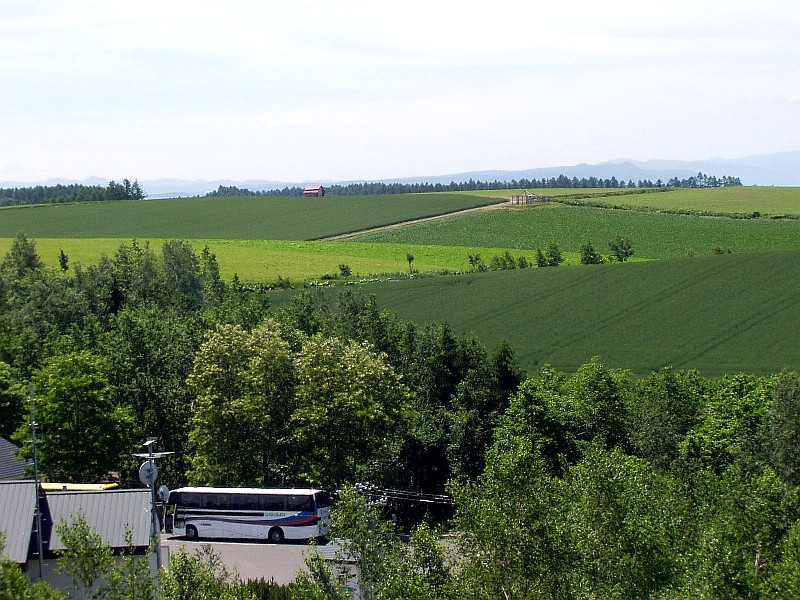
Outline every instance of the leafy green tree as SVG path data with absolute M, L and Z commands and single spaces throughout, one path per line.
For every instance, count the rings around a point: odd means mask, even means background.
M 629 448 L 629 440 L 627 427 L 630 386 L 630 374 L 626 371 L 607 369 L 596 356 L 591 362 L 582 366 L 565 382 L 561 400 L 564 404 L 564 409 L 572 423 L 577 438 L 586 441 L 599 437 L 609 447 Z
M 226 286 L 221 277 L 218 263 L 215 255 L 208 246 L 204 246 L 203 250 L 200 257 L 200 277 L 203 283 L 203 296 L 207 305 L 216 305 L 221 302 L 225 294 Z
M 498 452 L 493 449 L 487 459 L 487 468 L 477 481 L 454 484 L 450 486 L 457 508 L 454 526 L 456 533 L 459 559 L 456 583 L 457 597 L 483 599 L 506 598 L 560 597 L 564 590 L 564 573 L 572 559 L 562 541 L 556 482 L 548 475 L 530 438 L 519 437 L 512 440 Z
M 150 436 L 159 437 L 159 448 L 176 452 L 160 465 L 164 481 L 179 481 L 183 479 L 188 468 L 191 451 L 188 438 L 191 425 L 191 408 L 193 395 L 185 383 L 192 369 L 195 353 L 202 342 L 207 325 L 200 316 L 189 316 L 170 308 L 138 307 L 124 307 L 110 322 L 111 327 L 97 342 L 99 352 L 106 357 L 107 375 L 112 387 L 112 398 L 116 404 L 129 407 L 135 416 L 134 426 L 131 432 L 133 439 L 142 440 Z M 133 459 L 129 459 L 128 470 L 138 468 Z
M 548 267 L 557 266 L 562 263 L 564 259 L 559 246 L 557 242 L 553 240 L 550 240 L 545 247 L 545 250 L 537 249 L 537 266 L 542 267 Z
M 679 445 L 679 455 L 684 464 L 694 468 L 709 469 L 718 474 L 723 473 L 729 465 L 736 464 L 746 468 L 760 470 L 762 462 L 761 432 L 769 407 L 769 387 L 766 379 L 743 374 L 723 377 L 709 393 L 710 397 L 703 409 L 700 422 L 688 432 Z
M 761 588 L 764 597 L 783 599 L 789 600 L 800 597 L 800 521 L 796 521 L 791 527 L 788 534 L 782 542 L 780 547 L 781 557 L 779 561 L 775 563 L 768 574 L 768 578 L 762 583 Z
M 695 485 L 694 496 L 697 507 L 692 529 L 695 539 L 684 560 L 682 591 L 683 597 L 734 598 L 759 597 L 759 591 L 764 584 L 769 585 L 767 578 L 773 567 L 780 562 L 781 551 L 785 548 L 781 542 L 789 525 L 786 517 L 795 511 L 787 511 L 782 482 L 769 468 L 752 475 L 745 474 L 737 465 L 731 465 L 719 476 L 707 471 L 700 480 L 703 485 Z
M 286 470 L 289 432 L 287 425 L 294 406 L 294 376 L 293 356 L 288 343 L 283 340 L 276 324 L 269 320 L 250 332 L 234 325 L 220 325 L 210 333 L 196 354 L 188 385 L 196 395 L 192 410 L 192 428 L 190 439 L 196 449 L 189 475 L 193 482 L 215 485 L 234 485 L 239 484 L 262 485 L 279 483 Z
M 493 433 L 503 414 L 509 405 L 509 399 L 519 386 L 523 376 L 515 363 L 513 350 L 505 343 L 501 343 L 490 360 L 485 360 L 469 370 L 460 383 L 452 399 L 450 414 L 451 424 L 447 437 L 448 441 L 447 453 L 452 475 L 459 478 L 474 480 L 484 469 L 484 457 L 488 448 L 492 442 Z
M 112 404 L 110 385 L 104 373 L 102 358 L 85 351 L 52 357 L 33 377 L 36 394 L 37 447 L 40 469 L 53 481 L 91 482 L 104 480 L 110 472 L 118 467 L 121 457 L 130 451 L 129 435 L 133 420 L 130 409 Z M 13 436 L 21 444 L 20 457 L 32 458 L 31 431 L 27 425 L 22 425 Z
M 65 273 L 69 268 L 69 260 L 68 256 L 64 252 L 62 248 L 59 253 L 59 264 L 61 271 Z
M 608 242 L 611 254 L 617 262 L 624 262 L 634 254 L 631 241 L 618 235 Z
M 549 367 L 544 367 L 536 376 L 528 379 L 521 384 L 516 394 L 511 397 L 510 404 L 494 433 L 493 456 L 510 451 L 524 443 L 530 445 L 530 455 L 542 473 L 559 476 L 563 473 L 567 466 L 577 461 L 580 455 L 575 428 L 570 426 L 571 419 L 559 410 L 563 405 L 561 397 L 565 380 L 563 376 Z
M 335 485 L 367 479 L 383 481 L 387 467 L 395 462 L 398 440 L 402 435 L 402 412 L 407 404 L 408 390 L 387 360 L 385 354 L 374 352 L 369 345 L 316 335 L 307 341 L 295 361 L 297 409 L 292 415 L 293 438 L 296 444 L 301 478 L 310 482 Z
M 0 359 L 16 368 L 26 378 L 51 355 L 66 352 L 81 346 L 74 343 L 84 325 L 89 323 L 91 307 L 81 290 L 76 289 L 70 280 L 49 269 L 27 269 L 21 277 L 11 273 L 5 290 L 0 321 Z
M 23 572 L 16 563 L 2 556 L 5 541 L 4 532 L 0 531 L 0 600 L 65 600 L 65 596 L 60 592 L 53 589 L 43 581 L 32 582 L 28 575 Z
M 9 273 L 18 278 L 23 277 L 26 273 L 43 269 L 44 265 L 36 250 L 36 244 L 34 240 L 28 238 L 24 233 L 20 232 L 15 237 L 9 250 L 0 264 L 0 270 Z
M 571 468 L 564 479 L 561 497 L 566 512 L 562 526 L 573 557 L 567 577 L 573 597 L 620 598 L 645 598 L 670 588 L 680 570 L 676 552 L 680 547 L 676 536 L 681 534 L 681 501 L 668 481 L 654 472 L 645 461 L 625 455 L 617 449 L 610 451 L 594 443 L 586 452 L 582 461 Z
M 0 361 L 0 436 L 8 438 L 23 422 L 27 413 L 26 408 L 26 391 L 19 378 L 7 363 Z
M 784 371 L 772 380 L 771 400 L 768 412 L 765 419 L 766 445 L 771 464 L 776 471 L 786 483 L 795 487 L 800 485 L 800 377 L 797 373 Z
M 200 269 L 200 261 L 189 243 L 181 240 L 172 240 L 164 243 L 162 250 L 162 262 L 166 287 L 165 291 L 166 297 L 171 299 L 172 303 L 178 306 L 193 309 L 197 308 L 203 304 L 203 296 L 204 286 Z
M 103 584 L 108 575 L 114 568 L 114 557 L 111 548 L 104 543 L 100 535 L 90 527 L 83 513 L 79 513 L 72 516 L 70 521 L 59 523 L 56 527 L 65 547 L 60 554 L 59 571 L 71 579 L 73 592 L 80 598 L 100 599 L 106 597 L 107 590 Z
M 473 253 L 468 253 L 468 261 L 471 267 L 471 270 L 474 271 L 482 272 L 487 270 L 487 267 L 484 262 L 479 253 L 471 254 Z
M 192 555 L 183 548 L 171 556 L 169 568 L 161 573 L 158 582 L 159 600 L 256 600 L 243 583 L 224 566 L 219 556 L 208 546 L 203 546 Z
M 299 576 L 301 598 L 345 599 L 351 596 L 343 592 L 346 586 L 357 587 L 360 598 L 379 600 L 444 600 L 453 596 L 451 567 L 448 563 L 435 532 L 424 525 L 414 529 L 406 546 L 396 534 L 393 523 L 380 518 L 378 507 L 369 505 L 352 487 L 345 487 L 331 515 L 331 535 L 339 545 L 334 556 L 343 564 L 353 564 L 353 572 L 333 570 L 318 553 L 312 553 L 306 560 L 307 572 Z
M 665 368 L 659 371 L 651 373 L 635 384 L 628 409 L 630 420 L 631 440 L 640 455 L 663 467 L 671 465 L 678 457 L 679 445 L 689 431 L 696 423 L 702 406 L 706 402 L 703 398 L 707 387 L 695 371 L 677 371 L 671 368 Z
M 601 264 L 605 261 L 603 257 L 598 251 L 597 252 L 590 241 L 588 241 L 582 245 L 579 250 L 580 254 L 580 261 L 582 265 Z

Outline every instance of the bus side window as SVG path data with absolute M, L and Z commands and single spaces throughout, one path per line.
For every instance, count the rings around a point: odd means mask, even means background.
M 219 493 L 207 493 L 203 495 L 203 503 L 205 508 L 220 509 L 224 509 L 228 507 L 230 503 L 230 498 L 229 494 Z
M 230 500 L 230 510 L 259 510 L 259 498 L 257 495 L 247 494 L 238 495 L 233 493 Z
M 313 497 L 309 495 L 297 495 L 287 497 L 287 510 L 305 512 L 313 512 L 314 510 Z
M 259 496 L 260 500 L 260 507 L 262 510 L 273 511 L 284 511 L 284 496 L 278 495 L 270 494 L 268 495 L 263 495 Z

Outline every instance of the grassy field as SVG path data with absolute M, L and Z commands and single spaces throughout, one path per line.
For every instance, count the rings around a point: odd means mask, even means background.
M 779 216 L 800 216 L 800 188 L 781 187 L 777 188 L 771 187 L 736 186 L 719 188 L 703 189 L 696 188 L 678 189 L 660 193 L 633 194 L 608 198 L 608 202 L 619 206 L 648 207 L 657 210 L 681 210 L 714 213 L 747 214 L 757 212 L 762 215 Z
M 501 255 L 507 248 L 473 247 L 318 241 L 314 242 L 273 240 L 195 240 L 187 240 L 199 256 L 206 245 L 216 255 L 222 278 L 229 281 L 236 273 L 241 280 L 249 282 L 274 282 L 279 276 L 295 281 L 321 278 L 325 275 L 339 275 L 339 264 L 347 264 L 356 278 L 388 273 L 409 273 L 407 254 L 414 254 L 413 269 L 422 272 L 460 271 L 469 270 L 468 253 L 480 254 L 487 263 L 496 255 Z M 48 267 L 58 268 L 61 249 L 68 257 L 70 265 L 80 264 L 84 266 L 96 264 L 103 255 L 113 256 L 121 244 L 128 244 L 132 241 L 113 238 L 34 238 L 37 252 Z M 148 244 L 156 254 L 160 254 L 165 239 L 136 239 L 140 245 Z M 535 264 L 536 252 L 515 250 L 511 251 L 515 258 L 522 255 Z M 0 238 L 0 256 L 5 254 L 13 242 L 11 238 Z M 579 259 L 577 253 L 565 254 L 566 262 L 578 263 Z
M 0 237 L 11 238 L 21 231 L 34 238 L 134 238 L 272 240 L 313 240 L 499 202 L 497 198 L 457 193 L 440 193 L 310 198 L 237 197 L 233 198 L 195 198 L 13 207 L 0 209 Z
M 391 230 L 364 234 L 357 237 L 359 241 L 401 244 L 459 245 L 532 249 L 544 246 L 551 239 L 557 241 L 563 250 L 576 252 L 585 241 L 591 241 L 597 250 L 608 253 L 607 241 L 618 234 L 631 239 L 636 256 L 655 259 L 679 257 L 690 253 L 704 255 L 712 254 L 715 247 L 738 252 L 788 248 L 800 248 L 800 220 L 703 218 L 692 216 L 566 206 L 559 204 L 546 204 L 522 208 L 485 211 L 414 224 Z M 668 196 L 673 193 L 645 194 L 650 197 Z
M 800 187 L 777 187 L 735 186 L 733 187 L 669 189 L 598 189 L 586 188 L 566 189 L 550 188 L 526 190 L 533 193 L 551 197 L 568 199 L 579 197 L 586 202 L 600 202 L 610 205 L 634 208 L 649 208 L 655 211 L 688 211 L 721 214 L 751 214 L 755 212 L 770 216 L 800 216 Z M 507 198 L 525 190 L 497 191 L 498 196 Z M 493 192 L 469 192 L 489 196 Z
M 629 369 L 639 376 L 665 366 L 698 369 L 703 376 L 716 376 L 733 372 L 772 373 L 784 368 L 800 369 L 800 286 L 800 250 L 740 255 L 736 254 L 618 265 L 580 266 L 433 277 L 362 285 L 362 292 L 376 295 L 379 305 L 417 323 L 447 321 L 457 333 L 472 334 L 490 347 L 505 339 L 513 348 L 521 364 L 530 370 L 545 362 L 570 372 L 598 355 L 606 365 Z M 272 292 L 275 305 L 285 303 L 292 292 Z M 336 295 L 336 288 L 322 292 Z

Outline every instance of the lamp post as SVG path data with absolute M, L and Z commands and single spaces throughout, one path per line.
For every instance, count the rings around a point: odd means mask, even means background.
M 155 484 L 158 472 L 155 460 L 172 454 L 175 452 L 154 452 L 153 448 L 158 438 L 148 438 L 143 445 L 149 450 L 145 453 L 135 453 L 133 456 L 147 459 L 139 468 L 139 477 L 143 484 L 147 485 L 150 489 L 151 507 L 151 521 L 150 540 L 154 550 L 155 558 L 155 575 L 162 566 L 161 557 L 161 551 L 159 537 L 160 528 L 158 524 L 158 517 L 156 507 L 156 491 Z

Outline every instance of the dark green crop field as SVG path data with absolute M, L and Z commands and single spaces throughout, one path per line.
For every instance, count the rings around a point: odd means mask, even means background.
M 607 366 L 626 368 L 641 375 L 664 366 L 698 369 L 703 376 L 717 376 L 732 372 L 773 373 L 785 368 L 800 369 L 800 250 L 762 253 L 722 255 L 641 263 L 501 271 L 366 284 L 359 289 L 376 296 L 379 305 L 417 323 L 446 321 L 461 334 L 472 334 L 490 347 L 505 339 L 513 348 L 521 364 L 530 370 L 546 362 L 569 372 L 599 355 Z M 285 303 L 287 292 L 275 292 L 275 303 Z
M 559 204 L 546 204 L 526 208 L 485 211 L 454 216 L 429 222 L 410 224 L 401 228 L 365 234 L 353 239 L 365 242 L 384 242 L 398 244 L 454 245 L 527 249 L 543 247 L 551 240 L 557 241 L 563 250 L 575 252 L 588 240 L 602 253 L 608 253 L 607 242 L 617 234 L 630 239 L 637 257 L 659 259 L 683 256 L 687 254 L 706 255 L 713 254 L 715 248 L 740 252 L 787 248 L 800 248 L 800 220 L 745 219 L 715 218 L 621 210 L 567 206 Z M 671 193 L 642 194 L 649 197 L 669 196 Z
M 136 238 L 185 239 L 312 240 L 500 202 L 498 198 L 456 193 L 439 193 L 310 198 L 262 197 L 197 198 L 14 207 L 0 209 L 0 237 L 12 238 L 20 231 L 33 238 L 118 238 L 125 240 Z

